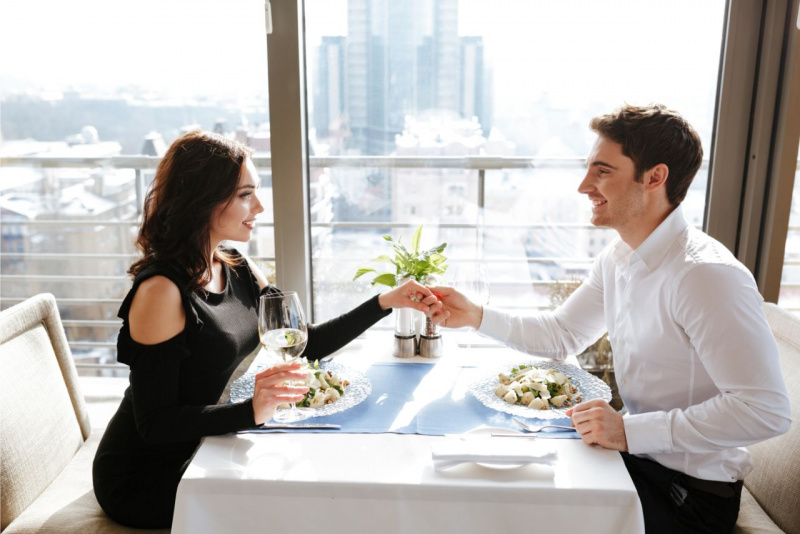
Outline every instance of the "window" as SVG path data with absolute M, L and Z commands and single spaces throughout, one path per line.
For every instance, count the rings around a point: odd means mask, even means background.
M 322 319 L 342 313 L 372 293 L 367 276 L 353 283 L 355 269 L 386 250 L 383 233 L 409 239 L 415 227 L 424 223 L 423 246 L 447 241 L 451 268 L 471 261 L 488 264 L 492 303 L 503 307 L 529 309 L 549 306 L 549 286 L 554 280 L 582 276 L 614 233 L 589 225 L 589 202 L 575 191 L 584 173 L 583 162 L 594 139 L 588 128 L 589 119 L 625 103 L 662 102 L 682 113 L 698 131 L 709 154 L 725 8 L 725 1 L 652 3 L 608 2 L 556 2 L 452 0 L 397 2 L 386 0 L 305 0 L 311 182 L 312 275 L 315 313 Z M 683 205 L 690 222 L 702 227 L 708 167 L 704 163 Z
M 267 78 L 263 0 L 235 0 L 224 5 L 212 0 L 163 2 L 147 0 L 123 4 L 89 0 L 77 4 L 50 0 L 4 4 L 0 25 L 0 71 L 2 75 L 0 158 L 0 227 L 2 231 L 0 303 L 4 309 L 36 293 L 50 292 L 55 295 L 80 372 L 112 365 L 116 357 L 115 342 L 120 323 L 115 314 L 131 283 L 126 273 L 136 254 L 133 244 L 145 193 L 158 160 L 172 141 L 183 132 L 197 128 L 220 132 L 252 145 L 265 189 L 259 193 L 266 209 L 251 243 L 242 245 L 270 271 L 274 257 Z

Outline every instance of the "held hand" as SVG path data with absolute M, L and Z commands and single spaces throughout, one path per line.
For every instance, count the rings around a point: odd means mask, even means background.
M 627 451 L 628 447 L 622 415 L 613 409 L 606 401 L 597 399 L 578 404 L 565 413 L 571 417 L 572 424 L 581 436 L 583 441 L 588 444 L 597 444 L 604 448 L 621 451 Z
M 307 379 L 307 373 L 298 371 L 302 365 L 298 362 L 288 362 L 275 365 L 256 375 L 253 399 L 254 420 L 257 425 L 269 421 L 273 416 L 278 405 L 283 403 L 300 402 L 309 388 L 304 386 L 283 385 L 287 381 L 297 380 L 301 381 Z
M 409 280 L 403 284 L 379 296 L 379 303 L 382 309 L 399 308 L 413 308 L 429 315 L 441 309 L 441 304 L 435 294 L 429 289 L 413 280 Z
M 429 288 L 439 296 L 443 305 L 441 309 L 432 314 L 432 319 L 435 324 L 450 328 L 457 328 L 467 326 L 477 329 L 480 327 L 483 315 L 483 308 L 473 303 L 464 295 L 452 287 L 439 286 Z

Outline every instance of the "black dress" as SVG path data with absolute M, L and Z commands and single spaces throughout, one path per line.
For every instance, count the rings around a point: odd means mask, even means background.
M 220 405 L 216 404 L 232 374 L 242 360 L 258 348 L 257 313 L 259 287 L 246 262 L 232 268 L 222 264 L 226 289 L 221 293 L 187 292 L 186 277 L 165 264 L 151 265 L 137 276 L 119 311 L 123 324 L 118 339 L 118 360 L 130 366 L 130 384 L 98 447 L 93 466 L 94 490 L 99 503 L 108 515 L 121 524 L 142 528 L 163 528 L 171 525 L 178 483 L 203 436 L 223 434 L 255 426 L 252 401 Z M 166 276 L 180 288 L 186 319 L 185 329 L 175 337 L 155 345 L 142 345 L 132 340 L 127 317 L 134 294 L 143 281 L 155 275 Z M 309 325 L 308 344 L 303 356 L 316 359 L 336 351 L 390 312 L 381 310 L 376 296 L 346 314 L 320 325 Z M 263 291 L 278 291 L 270 286 Z

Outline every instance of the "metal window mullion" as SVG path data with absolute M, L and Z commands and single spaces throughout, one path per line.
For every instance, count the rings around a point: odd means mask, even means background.
M 712 163 L 710 168 L 708 197 L 705 226 L 707 233 L 721 242 L 732 251 L 736 252 L 745 174 L 747 167 L 751 111 L 754 95 L 757 72 L 762 12 L 762 2 L 738 2 L 729 0 L 725 25 L 719 84 L 719 94 L 715 119 L 713 144 L 708 151 L 711 155 Z
M 765 299 L 771 302 L 778 302 L 784 265 L 797 265 L 797 261 L 784 261 L 786 240 L 789 228 L 790 217 L 795 176 L 798 169 L 798 146 L 800 142 L 800 29 L 797 25 L 800 0 L 793 0 L 787 6 L 782 77 L 779 93 L 778 105 L 775 111 L 776 120 L 772 148 L 769 189 L 765 201 L 765 211 L 759 249 L 757 280 Z
M 274 229 L 277 283 L 281 288 L 297 292 L 310 320 L 313 320 L 311 277 L 311 251 L 308 182 L 307 116 L 305 82 L 305 57 L 303 17 L 304 0 L 281 0 L 271 3 L 273 27 L 272 33 L 267 35 L 268 72 L 272 165 Z
M 123 324 L 121 320 L 103 320 L 81 319 L 62 319 L 62 325 L 66 327 L 68 326 L 73 327 L 111 327 L 118 328 Z
M 706 231 L 727 246 L 754 275 L 760 290 L 768 302 L 778 298 L 794 176 L 797 166 L 798 122 L 800 118 L 800 92 L 798 78 L 797 10 L 799 0 L 729 2 L 721 71 L 720 86 L 706 216 Z
M 1 274 L 0 279 L 7 281 L 44 280 L 42 281 L 81 282 L 101 281 L 112 282 L 121 282 L 130 281 L 129 277 L 120 275 L 118 276 L 91 275 L 48 275 L 42 274 L 20 275 L 15 275 Z
M 776 103 L 779 98 L 779 85 L 787 0 L 775 0 L 766 3 L 763 15 L 761 41 L 756 88 L 752 109 L 750 138 L 747 169 L 740 221 L 739 237 L 736 252 L 738 258 L 757 276 L 758 272 L 759 243 L 765 204 L 765 196 L 769 186 L 773 139 L 776 119 Z

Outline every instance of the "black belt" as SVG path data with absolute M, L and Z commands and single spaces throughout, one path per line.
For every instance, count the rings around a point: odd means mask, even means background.
M 740 495 L 743 484 L 742 480 L 731 482 L 716 481 L 700 479 L 684 474 L 686 485 L 694 489 L 715 495 L 724 498 L 730 498 L 736 495 Z

